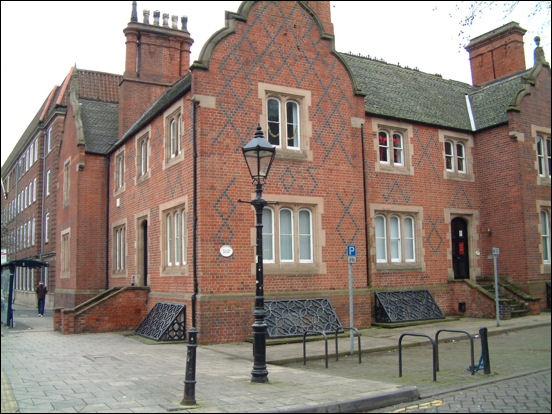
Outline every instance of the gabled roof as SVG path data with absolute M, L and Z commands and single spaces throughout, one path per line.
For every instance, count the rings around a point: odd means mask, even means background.
M 343 59 L 349 67 L 365 97 L 365 112 L 370 115 L 394 118 L 459 130 L 472 131 L 465 96 L 469 95 L 476 131 L 508 122 L 508 110 L 512 109 L 514 101 L 527 82 L 526 78 L 534 72 L 536 67 L 499 79 L 482 86 L 475 86 L 410 69 L 368 58 L 341 53 Z M 540 62 L 535 65 L 549 65 L 545 62 Z
M 470 130 L 470 122 L 464 96 L 473 90 L 473 86 L 457 81 L 447 80 L 437 76 L 371 59 L 342 53 L 341 55 L 349 67 L 357 81 L 358 86 L 365 94 L 365 112 L 369 114 L 395 118 L 452 128 Z
M 122 80 L 122 76 L 108 73 L 84 70 L 78 70 L 75 76 L 76 82 L 71 86 L 77 88 L 76 97 L 79 108 L 75 112 L 82 122 L 82 136 L 78 136 L 77 141 L 85 143 L 85 152 L 97 154 L 107 155 L 111 147 L 118 140 L 119 98 L 119 84 Z M 77 135 L 81 133 L 77 127 Z
M 191 73 L 188 73 L 173 84 L 145 111 L 123 135 L 119 143 L 116 144 L 111 150 L 115 149 L 127 139 L 139 131 L 156 117 L 160 113 L 173 104 L 175 100 L 183 96 L 191 87 Z
M 508 122 L 508 116 L 507 112 L 518 92 L 522 89 L 524 85 L 523 76 L 530 71 L 526 70 L 501 79 L 496 80 L 478 88 L 470 94 L 470 98 L 476 129 L 479 130 Z
M 118 136 L 118 125 L 119 107 L 118 103 L 104 102 L 94 100 L 79 98 L 79 103 L 81 110 L 81 115 L 86 152 L 105 155 L 108 154 L 109 150 L 117 140 Z

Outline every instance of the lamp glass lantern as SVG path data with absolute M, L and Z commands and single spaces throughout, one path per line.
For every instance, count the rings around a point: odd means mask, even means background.
M 259 124 L 253 138 L 242 148 L 243 154 L 251 176 L 254 182 L 260 184 L 266 180 L 275 156 L 275 147 L 265 139 L 260 125 Z

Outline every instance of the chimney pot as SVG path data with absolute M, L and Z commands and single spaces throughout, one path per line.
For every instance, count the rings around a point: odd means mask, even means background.
M 150 11 L 148 10 L 143 10 L 143 23 L 149 25 Z
M 157 26 L 159 26 L 160 11 L 156 10 L 153 14 L 154 18 L 153 24 Z
M 168 21 L 169 19 L 169 14 L 167 13 L 163 13 L 163 26 L 165 27 L 169 27 Z
M 186 31 L 187 33 L 187 23 L 188 19 L 187 16 L 182 16 L 181 19 L 182 31 Z
M 174 29 L 178 29 L 177 25 L 178 20 L 178 16 L 174 15 L 171 17 L 172 23 L 172 28 Z

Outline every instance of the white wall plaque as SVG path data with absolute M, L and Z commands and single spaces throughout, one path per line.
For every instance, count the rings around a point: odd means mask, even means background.
M 233 250 L 231 246 L 227 245 L 225 245 L 220 248 L 220 254 L 224 257 L 229 257 L 233 254 Z

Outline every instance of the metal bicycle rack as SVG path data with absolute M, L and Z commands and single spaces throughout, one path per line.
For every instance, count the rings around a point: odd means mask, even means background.
M 436 370 L 437 362 L 436 347 L 434 339 L 429 336 L 425 334 L 411 333 L 402 333 L 399 339 L 399 377 L 402 377 L 402 348 L 401 343 L 404 336 L 412 336 L 425 337 L 429 339 L 432 344 L 433 350 L 433 381 L 436 382 Z
M 475 375 L 474 356 L 474 344 L 472 335 L 466 331 L 462 330 L 442 329 L 437 331 L 435 336 L 436 358 L 436 370 L 439 371 L 439 366 L 438 343 L 438 337 L 441 332 L 450 332 L 463 333 L 467 335 L 470 341 L 470 353 L 471 363 L 470 367 L 471 371 L 471 375 Z
M 306 365 L 306 335 L 315 335 L 319 334 L 323 335 L 325 343 L 325 367 L 328 368 L 328 345 L 327 332 L 317 331 L 309 331 L 303 333 L 303 365 Z M 359 365 L 362 361 L 361 356 L 361 344 L 360 333 L 357 328 L 351 327 L 340 327 L 335 328 L 335 348 L 336 362 L 339 358 L 338 347 L 338 333 L 344 330 L 351 330 L 355 332 L 357 336 L 358 340 L 358 353 Z

